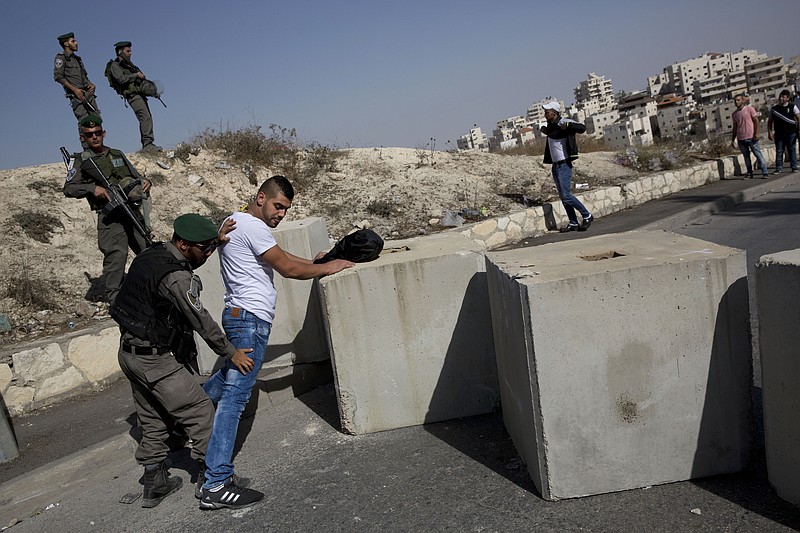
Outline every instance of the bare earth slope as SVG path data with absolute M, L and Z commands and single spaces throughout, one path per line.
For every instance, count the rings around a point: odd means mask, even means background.
M 336 172 L 323 172 L 299 187 L 287 220 L 316 216 L 325 217 L 331 238 L 338 239 L 356 227 L 369 226 L 389 240 L 445 230 L 439 223 L 447 211 L 494 217 L 522 208 L 523 194 L 532 205 L 557 198 L 548 165 L 542 165 L 540 157 L 512 156 L 478 153 L 448 153 L 399 148 L 345 149 L 335 163 Z M 96 245 L 96 218 L 85 201 L 65 198 L 61 191 L 66 171 L 61 163 L 0 171 L 0 220 L 4 229 L 0 251 L 0 314 L 7 316 L 12 330 L 0 336 L 2 346 L 81 325 L 106 316 L 104 306 L 96 303 L 102 293 L 102 256 Z M 249 179 L 244 170 L 226 161 L 224 154 L 202 151 L 183 162 L 174 158 L 130 154 L 131 161 L 153 181 L 153 226 L 158 241 L 170 238 L 172 220 L 181 213 L 196 212 L 218 219 L 243 205 L 259 183 L 274 173 L 264 168 Z M 628 181 L 636 172 L 613 162 L 614 153 L 600 152 L 581 155 L 575 165 L 574 183 L 591 188 Z

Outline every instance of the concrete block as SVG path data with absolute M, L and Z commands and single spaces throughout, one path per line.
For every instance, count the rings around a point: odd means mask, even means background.
M 482 245 L 457 234 L 444 233 L 425 237 L 389 242 L 379 259 L 319 280 L 323 314 L 327 326 L 342 428 L 347 433 L 361 434 L 491 412 L 499 402 Z
M 111 327 L 102 330 L 96 334 L 84 335 L 75 338 L 70 341 L 67 350 L 67 356 L 71 363 L 83 373 L 88 379 L 94 383 L 107 379 L 121 372 L 118 360 L 118 354 L 120 335 L 118 327 Z
M 57 343 L 51 343 L 43 346 L 18 352 L 12 355 L 12 359 L 15 373 L 25 381 L 35 381 L 47 375 L 64 367 L 65 363 L 64 357 L 60 347 Z
M 767 468 L 769 480 L 779 496 L 795 505 L 800 505 L 800 421 L 800 349 L 795 337 L 800 319 L 800 301 L 797 297 L 800 292 L 800 249 L 762 256 L 756 267 L 756 291 L 758 307 L 764 429 Z
M 329 358 L 318 298 L 313 280 L 286 280 L 276 273 L 274 279 L 278 294 L 275 320 L 271 332 L 264 364 L 266 368 L 283 367 L 289 364 L 321 361 Z M 331 246 L 324 219 L 313 217 L 302 220 L 282 222 L 273 232 L 279 247 L 297 256 L 310 259 L 323 250 L 329 250 Z M 219 324 L 223 309 L 225 291 L 220 274 L 218 254 L 214 254 L 203 267 L 197 270 L 203 282 L 202 302 Z M 219 367 L 220 359 L 205 343 L 197 334 L 198 360 L 201 373 L 209 374 Z
M 487 254 L 487 271 L 504 422 L 542 498 L 552 500 L 590 495 L 738 471 L 746 466 L 751 446 L 751 357 L 748 338 L 749 324 L 745 252 L 666 232 L 629 232 Z

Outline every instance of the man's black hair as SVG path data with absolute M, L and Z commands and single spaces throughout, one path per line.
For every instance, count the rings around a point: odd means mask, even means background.
M 293 200 L 294 194 L 294 190 L 292 185 L 286 177 L 280 175 L 276 175 L 266 180 L 260 187 L 258 192 L 263 194 L 268 198 L 276 197 L 278 193 L 283 194 L 288 200 Z

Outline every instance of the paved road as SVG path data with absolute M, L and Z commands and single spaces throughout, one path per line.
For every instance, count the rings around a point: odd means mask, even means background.
M 217 530 L 264 531 L 688 531 L 800 531 L 800 510 L 776 497 L 767 483 L 762 447 L 758 445 L 752 468 L 749 472 L 558 502 L 546 502 L 539 497 L 505 430 L 500 413 L 356 437 L 341 434 L 332 385 L 325 386 L 275 408 L 258 410 L 255 416 L 243 421 L 242 449 L 236 466 L 267 494 L 264 503 L 248 510 L 201 513 L 187 486 L 152 511 L 116 503 L 120 495 L 136 488 L 141 471 L 132 460 L 127 415 L 132 414 L 124 382 L 98 400 L 89 397 L 72 406 L 55 408 L 15 422 L 18 434 L 25 436 L 24 426 L 44 428 L 36 445 L 50 438 L 59 447 L 71 447 L 72 433 L 88 434 L 96 427 L 124 435 L 104 440 L 88 449 L 30 471 L 40 460 L 26 463 L 27 473 L 0 486 L 0 527 L 16 516 L 23 519 L 13 530 L 176 531 Z M 780 188 L 719 214 L 701 215 L 709 200 L 725 195 L 745 193 L 756 183 L 722 182 L 596 221 L 588 234 L 551 235 L 528 244 L 638 228 L 661 220 L 673 224 L 688 206 L 697 209 L 694 224 L 673 228 L 684 234 L 746 249 L 750 266 L 762 253 L 800 247 L 797 211 L 800 180 L 791 175 L 758 187 Z M 52 508 L 32 517 L 10 514 L 3 502 L 9 493 L 31 490 L 31 485 L 45 488 L 51 484 L 67 487 L 51 500 Z M 176 453 L 174 472 L 188 480 L 186 456 Z M 72 423 L 72 416 L 84 416 L 82 424 Z M 760 406 L 757 388 L 753 389 L 757 410 Z M 69 432 L 70 426 L 78 426 L 83 431 Z

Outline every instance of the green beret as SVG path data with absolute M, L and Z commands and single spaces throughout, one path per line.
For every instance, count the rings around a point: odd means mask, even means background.
M 121 48 L 129 47 L 133 44 L 129 41 L 120 41 L 114 44 L 114 46 L 115 50 Z
M 58 42 L 61 43 L 72 38 L 74 38 L 74 34 L 75 33 L 71 32 L 58 36 Z
M 92 127 L 96 125 L 102 125 L 102 120 L 99 116 L 94 114 L 90 114 L 82 119 L 79 123 L 81 127 Z
M 173 225 L 175 234 L 180 238 L 186 241 L 194 243 L 199 243 L 217 238 L 218 236 L 218 230 L 214 223 L 208 219 L 196 213 L 184 214 L 176 218 Z

